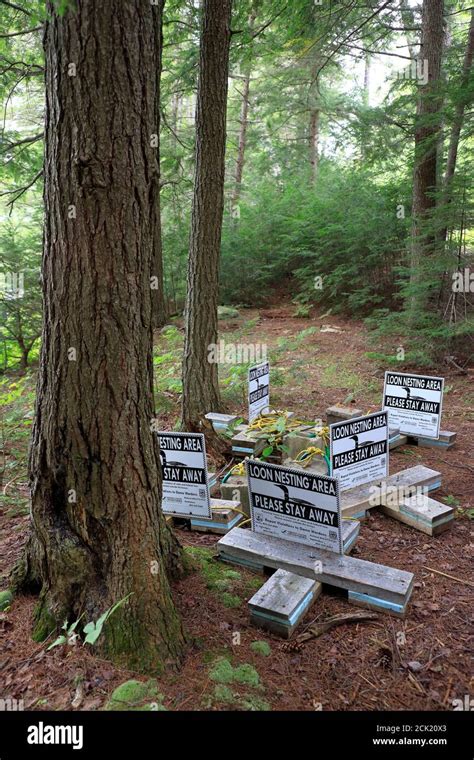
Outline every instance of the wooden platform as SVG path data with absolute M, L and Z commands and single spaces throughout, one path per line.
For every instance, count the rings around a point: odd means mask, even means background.
M 362 410 L 351 407 L 347 407 L 340 405 L 335 405 L 326 409 L 326 417 L 328 426 L 339 422 L 364 416 L 364 414 Z
M 452 448 L 455 444 L 457 436 L 457 433 L 450 431 L 440 431 L 439 435 L 439 439 L 434 439 L 415 436 L 408 436 L 408 444 L 417 446 L 435 448 L 448 449 Z
M 231 501 L 227 500 L 211 498 L 211 508 L 212 514 L 211 518 L 191 518 L 190 522 L 190 526 L 192 530 L 200 532 L 207 532 L 221 535 L 225 534 L 246 518 L 239 510 L 243 509 L 240 502 L 235 500 Z
M 420 531 L 431 536 L 436 536 L 450 528 L 454 520 L 455 510 L 448 506 L 432 499 L 426 496 L 420 497 L 414 496 L 402 500 L 395 506 L 382 505 L 380 509 L 383 513 Z
M 384 501 L 384 493 L 392 496 L 395 489 L 404 497 L 409 494 L 409 489 L 418 488 L 424 488 L 429 492 L 441 487 L 441 473 L 421 465 L 403 470 L 378 482 L 365 484 L 356 488 L 341 492 L 341 510 L 344 517 L 350 516 L 364 520 L 367 510 L 380 506 Z
M 307 578 L 279 568 L 254 595 L 249 601 L 250 620 L 252 624 L 270 631 L 286 639 L 290 638 L 293 632 L 322 591 L 322 584 L 314 579 Z
M 259 534 L 236 527 L 232 530 L 217 543 L 218 557 L 225 561 L 254 567 L 282 569 L 340 589 L 347 591 L 349 601 L 367 608 L 387 612 L 403 617 L 406 613 L 407 606 L 411 595 L 414 577 L 412 573 L 377 564 L 360 559 L 308 547 L 285 540 Z M 317 563 L 321 563 L 321 572 L 316 573 Z

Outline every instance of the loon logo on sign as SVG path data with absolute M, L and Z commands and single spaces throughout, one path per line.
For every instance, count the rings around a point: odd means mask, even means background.
M 263 411 L 268 410 L 270 402 L 269 391 L 270 373 L 269 362 L 264 363 L 250 368 L 248 374 L 248 403 L 249 411 L 248 418 L 250 422 L 259 415 Z
M 211 517 L 210 497 L 207 476 L 207 467 L 204 435 L 200 433 L 180 433 L 158 432 L 163 486 L 162 509 L 164 513 L 180 516 Z
M 401 434 L 437 439 L 439 438 L 440 423 L 441 419 L 444 378 L 406 374 L 387 371 L 385 375 L 383 403 L 383 408 L 388 411 L 390 425 L 400 428 Z
M 388 412 L 377 412 L 366 416 L 337 423 L 330 425 L 330 448 L 331 470 L 332 476 L 338 479 L 341 491 L 349 489 L 387 476 L 389 448 L 388 443 Z
M 254 532 L 273 536 L 309 546 L 342 554 L 341 518 L 338 483 L 336 479 L 311 473 L 261 462 L 256 460 L 247 460 L 246 464 L 248 477 L 252 527 Z

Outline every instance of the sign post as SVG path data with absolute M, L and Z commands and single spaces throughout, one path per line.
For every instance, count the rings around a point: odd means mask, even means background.
M 211 517 L 210 495 L 207 478 L 207 466 L 204 435 L 200 433 L 158 432 L 163 485 L 162 509 L 164 513 L 184 517 Z
M 313 547 L 342 554 L 342 522 L 340 508 L 338 482 L 333 478 L 253 460 L 247 460 L 246 464 L 248 477 L 251 514 L 253 531 Z
M 263 411 L 269 409 L 270 401 L 269 393 L 270 373 L 269 363 L 266 362 L 250 368 L 248 374 L 248 418 L 250 423 L 255 418 Z
M 360 485 L 384 478 L 388 475 L 389 443 L 388 414 L 385 410 L 359 418 L 344 421 L 330 425 L 330 447 L 331 475 L 339 481 L 341 491 L 347 490 Z
M 436 439 L 439 438 L 444 382 L 444 378 L 398 373 L 387 370 L 385 377 L 383 399 L 383 409 L 388 411 L 390 424 L 394 427 L 399 427 L 402 434 Z

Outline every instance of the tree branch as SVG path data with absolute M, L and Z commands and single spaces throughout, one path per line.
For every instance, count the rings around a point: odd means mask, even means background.
M 13 142 L 7 143 L 4 149 L 0 151 L 0 153 L 4 153 L 19 146 L 26 144 L 31 144 L 40 140 L 44 137 L 43 131 L 42 133 Z
M 30 34 L 43 29 L 43 25 L 26 30 L 15 32 L 4 34 L 0 34 L 0 39 L 9 38 L 24 35 Z
M 41 169 L 26 186 L 7 191 L 0 193 L 0 197 L 8 195 L 16 194 L 15 197 L 8 201 L 7 206 L 11 206 L 10 213 L 13 209 L 13 204 L 29 189 L 30 189 L 43 174 L 43 169 Z
M 10 2 L 6 0 L 0 0 L 0 4 L 20 11 L 29 16 L 31 16 L 31 12 L 14 3 Z

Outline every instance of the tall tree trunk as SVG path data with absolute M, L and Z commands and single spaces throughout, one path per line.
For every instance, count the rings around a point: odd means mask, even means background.
M 191 232 L 187 279 L 187 294 L 185 316 L 185 342 L 183 362 L 182 426 L 189 431 L 198 427 L 202 414 L 220 407 L 217 364 L 208 362 L 210 344 L 217 344 L 218 327 L 217 320 L 219 264 L 224 198 L 224 187 L 227 101 L 230 39 L 231 0 L 203 0 L 199 76 L 196 115 L 196 162 L 191 222 Z
M 415 125 L 415 156 L 413 190 L 412 220 L 411 278 L 412 294 L 410 300 L 410 308 L 413 319 L 425 303 L 427 295 L 423 293 L 423 276 L 421 269 L 427 257 L 434 253 L 436 245 L 436 233 L 434 227 L 433 212 L 436 206 L 437 174 L 437 149 L 440 127 L 440 113 L 441 99 L 439 89 L 443 43 L 443 0 L 424 0 L 422 14 L 422 40 L 420 58 L 425 62 L 424 69 L 427 74 L 427 84 L 419 84 L 417 110 Z
M 363 89 L 364 99 L 364 105 L 369 107 L 370 101 L 370 78 L 371 58 L 370 54 L 366 53 L 365 57 L 364 68 L 364 85 Z
M 318 170 L 319 156 L 319 129 L 320 113 L 319 109 L 312 109 L 310 112 L 309 139 L 310 167 L 311 165 L 311 183 L 314 187 L 316 183 Z
M 415 38 L 412 30 L 415 28 L 415 18 L 413 10 L 409 5 L 407 0 L 399 0 L 400 12 L 402 23 L 406 30 L 405 33 L 410 58 L 414 61 L 416 60 L 416 47 Z
M 32 531 L 25 555 L 12 576 L 17 589 L 41 590 L 34 637 L 40 639 L 65 620 L 94 621 L 114 603 L 131 593 L 131 598 L 110 617 L 98 642 L 103 653 L 118 662 L 142 671 L 154 671 L 181 658 L 185 639 L 172 599 L 167 575 L 181 572 L 181 548 L 167 526 L 160 509 L 161 487 L 157 437 L 150 431 L 153 413 L 151 301 L 149 276 L 153 252 L 152 206 L 156 184 L 156 155 L 149 139 L 156 130 L 156 74 L 159 56 L 151 4 L 138 0 L 116 3 L 100 0 L 80 0 L 77 9 L 58 15 L 52 2 L 48 2 L 44 36 L 46 83 L 45 164 L 45 222 L 43 259 L 44 321 L 35 418 L 30 453 Z M 67 75 L 73 62 L 77 67 L 75 75 Z
M 165 0 L 160 0 L 152 6 L 156 39 L 157 58 L 155 108 L 156 142 L 155 154 L 156 158 L 155 192 L 152 200 L 153 226 L 154 236 L 152 269 L 151 278 L 152 300 L 153 327 L 161 327 L 167 322 L 167 309 L 164 289 L 161 210 L 160 185 L 161 181 L 160 160 L 160 129 L 161 125 L 160 110 L 160 92 L 162 65 L 163 27 L 163 13 Z
M 235 174 L 235 182 L 231 200 L 232 211 L 237 208 L 240 197 L 242 186 L 243 172 L 245 160 L 245 154 L 247 139 L 249 104 L 249 99 L 251 74 L 250 67 L 244 77 L 243 84 L 240 119 L 240 123 L 238 143 L 238 150 Z M 237 215 L 233 213 L 233 219 L 237 218 Z
M 243 81 L 243 85 L 240 116 L 240 123 L 238 143 L 238 150 L 235 174 L 235 182 L 231 201 L 232 215 L 235 221 L 238 217 L 234 210 L 238 207 L 242 186 L 243 172 L 245 160 L 245 154 L 247 142 L 248 118 L 250 103 L 249 99 L 252 64 L 251 60 L 253 45 L 253 37 L 251 37 L 247 54 L 248 58 L 247 69 Z M 256 16 L 256 9 L 253 7 L 250 14 L 249 21 L 249 31 L 252 36 L 253 33 Z
M 460 95 L 457 101 L 454 117 L 451 130 L 447 161 L 444 179 L 443 198 L 442 200 L 446 218 L 451 200 L 452 183 L 455 173 L 460 136 L 462 128 L 465 110 L 474 101 L 474 90 L 470 82 L 474 52 L 474 7 L 471 11 L 471 16 L 465 55 L 460 86 Z M 443 242 L 446 240 L 448 226 L 446 221 L 440 236 Z

